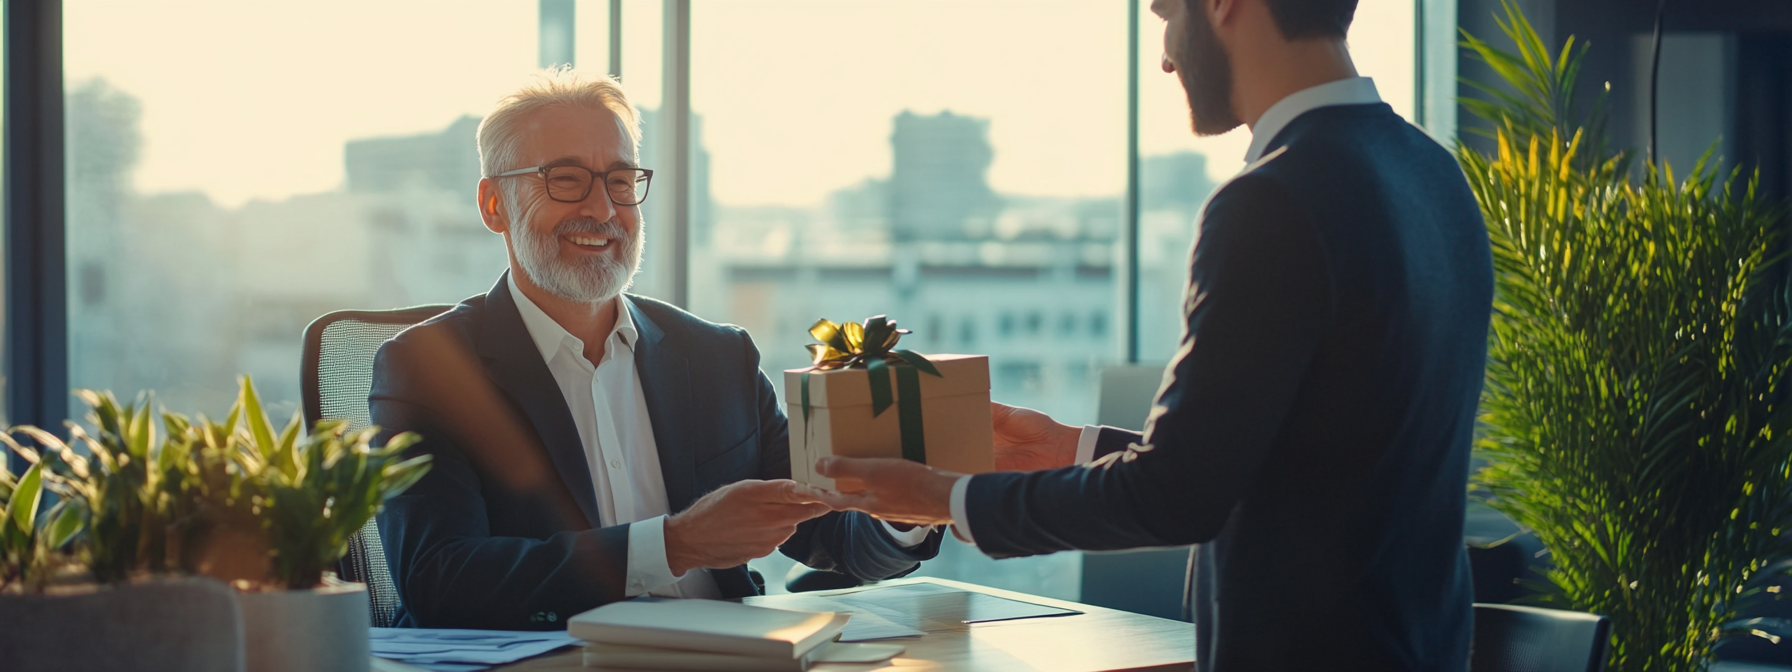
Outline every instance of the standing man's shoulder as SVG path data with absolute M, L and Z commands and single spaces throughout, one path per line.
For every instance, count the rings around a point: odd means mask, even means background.
M 1197 248 L 1202 240 L 1213 242 L 1216 237 L 1235 235 L 1276 238 L 1290 234 L 1311 234 L 1310 209 L 1301 193 L 1299 172 L 1289 168 L 1289 147 L 1280 147 L 1270 151 L 1216 188 L 1203 207 L 1198 231 Z
M 1265 171 L 1291 183 L 1301 194 L 1326 196 L 1328 204 L 1383 196 L 1383 186 L 1394 183 L 1434 186 L 1456 184 L 1467 187 L 1460 168 L 1452 153 L 1427 133 L 1394 112 L 1386 103 L 1326 107 L 1309 111 L 1289 123 L 1276 140 L 1284 155 L 1264 166 Z
M 1207 211 L 1208 218 L 1235 212 L 1259 219 L 1262 213 L 1282 213 L 1307 222 L 1332 252 L 1354 256 L 1362 244 L 1385 241 L 1392 230 L 1424 220 L 1439 211 L 1474 213 L 1472 196 L 1453 155 L 1428 135 L 1399 116 L 1385 103 L 1325 107 L 1309 111 L 1292 120 L 1270 145 L 1270 151 L 1216 191 Z

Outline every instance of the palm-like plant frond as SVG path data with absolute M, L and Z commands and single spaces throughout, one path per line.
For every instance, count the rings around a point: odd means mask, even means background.
M 1528 96 L 1470 106 L 1496 124 L 1494 154 L 1459 147 L 1459 158 L 1489 225 L 1497 278 L 1479 451 L 1489 462 L 1474 478 L 1491 505 L 1535 532 L 1552 554 L 1549 597 L 1570 608 L 1605 614 L 1613 620 L 1612 669 L 1626 671 L 1703 669 L 1716 642 L 1741 634 L 1777 635 L 1783 624 L 1762 620 L 1737 623 L 1738 601 L 1751 595 L 1760 572 L 1792 555 L 1778 537 L 1792 526 L 1792 420 L 1792 288 L 1775 268 L 1782 239 L 1780 216 L 1738 172 L 1720 177 L 1704 159 L 1680 182 L 1665 165 L 1634 185 L 1621 155 L 1600 153 L 1599 122 L 1573 116 L 1561 92 L 1570 91 L 1580 53 L 1551 55 L 1509 2 L 1506 28 L 1524 53 L 1513 57 L 1471 37 L 1464 43 Z

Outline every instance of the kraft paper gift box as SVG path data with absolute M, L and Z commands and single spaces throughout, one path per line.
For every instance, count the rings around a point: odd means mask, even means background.
M 888 377 L 892 404 L 874 417 L 869 372 L 861 367 L 828 370 L 798 369 L 784 371 L 784 390 L 789 421 L 792 479 L 821 488 L 845 491 L 860 489 L 856 482 L 838 482 L 814 473 L 814 462 L 823 456 L 902 458 L 901 413 L 895 370 Z M 941 376 L 917 371 L 925 463 L 935 468 L 966 474 L 993 472 L 993 436 L 990 408 L 988 356 L 942 354 L 927 356 Z M 809 373 L 809 415 L 805 420 L 802 402 L 802 376 Z

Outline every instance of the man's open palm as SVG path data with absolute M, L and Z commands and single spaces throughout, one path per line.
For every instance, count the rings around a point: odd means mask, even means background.
M 729 484 L 705 495 L 683 512 L 668 518 L 665 529 L 668 566 L 676 575 L 693 569 L 732 567 L 769 554 L 793 535 L 798 524 L 829 512 L 829 507 L 819 502 L 808 487 L 789 480 L 746 480 Z

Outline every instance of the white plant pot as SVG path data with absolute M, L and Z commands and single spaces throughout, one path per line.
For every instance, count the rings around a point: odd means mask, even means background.
M 371 660 L 369 637 L 369 599 L 364 584 L 353 583 L 300 590 L 241 594 L 237 596 L 241 611 L 248 672 L 368 672 Z
M 43 595 L 0 595 L 0 669 L 45 672 L 104 670 L 111 672 L 158 672 L 168 670 L 195 672 L 242 672 L 245 668 L 243 625 L 235 592 L 221 581 L 194 578 L 148 580 L 124 585 L 65 588 Z M 367 647 L 363 630 L 362 650 Z

